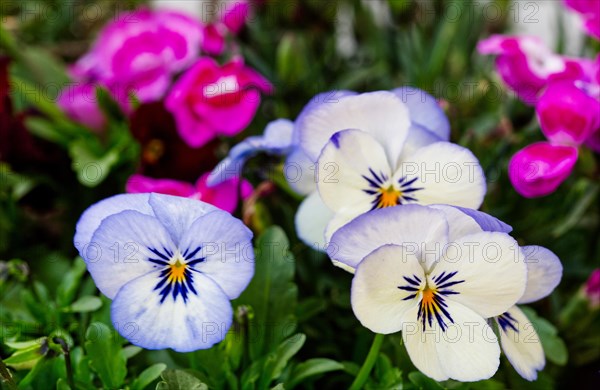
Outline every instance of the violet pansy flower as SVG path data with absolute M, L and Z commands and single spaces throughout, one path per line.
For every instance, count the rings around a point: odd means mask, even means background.
M 74 242 L 99 290 L 112 300 L 111 319 L 117 330 L 133 344 L 148 349 L 172 348 L 180 353 L 209 348 L 223 339 L 232 323 L 233 313 L 230 300 L 237 298 L 250 282 L 254 271 L 251 231 L 228 213 L 201 201 L 158 194 L 127 194 L 111 197 L 93 205 L 85 211 L 78 222 Z

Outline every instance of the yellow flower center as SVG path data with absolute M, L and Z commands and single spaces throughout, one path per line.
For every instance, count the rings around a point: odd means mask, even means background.
M 173 264 L 169 264 L 170 269 L 168 275 L 168 280 L 167 278 L 168 283 L 181 283 L 185 280 L 186 274 L 186 269 L 188 268 L 187 264 L 183 263 L 179 259 Z
M 377 208 L 382 208 L 393 207 L 399 205 L 401 201 L 402 193 L 401 191 L 397 189 L 392 185 L 387 188 L 380 188 L 378 191 L 380 195 L 379 197 L 379 201 L 377 204 Z

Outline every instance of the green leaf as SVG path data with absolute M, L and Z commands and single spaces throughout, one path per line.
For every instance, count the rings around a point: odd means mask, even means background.
M 95 296 L 83 296 L 76 301 L 64 310 L 67 312 L 89 312 L 97 310 L 103 305 L 101 299 Z
M 408 377 L 411 383 L 415 385 L 416 388 L 422 390 L 439 390 L 443 388 L 439 383 L 423 374 L 415 371 L 408 374 Z
M 111 167 L 119 161 L 119 149 L 112 149 L 103 155 L 99 155 L 97 151 L 93 149 L 92 145 L 86 139 L 79 139 L 70 143 L 69 148 L 69 153 L 73 161 L 71 166 L 77 175 L 79 182 L 85 186 L 92 188 L 98 185 L 108 177 Z
M 6 365 L 15 369 L 15 370 L 19 370 L 32 369 L 45 354 L 48 350 L 45 340 L 43 343 L 37 343 L 29 346 L 23 349 L 19 350 L 3 361 Z
M 99 322 L 94 322 L 87 329 L 85 347 L 90 360 L 92 369 L 97 373 L 105 387 L 110 388 L 119 388 L 123 383 L 127 373 L 126 364 L 126 358 L 120 343 L 116 338 L 113 330 L 104 324 Z
M 289 250 L 289 241 L 280 227 L 270 227 L 258 238 L 255 259 L 255 275 L 248 287 L 236 301 L 236 305 L 244 304 L 253 308 L 253 316 L 249 318 L 249 325 L 250 359 L 254 361 L 268 353 L 276 350 L 280 343 L 294 332 L 297 322 L 295 316 L 298 291 L 293 281 L 295 268 L 294 259 Z
M 71 390 L 71 388 L 68 384 L 66 380 L 62 378 L 59 378 L 56 384 L 56 390 Z
M 128 359 L 128 360 L 140 353 L 143 349 L 140 347 L 132 345 L 130 345 L 123 348 L 123 352 L 124 352 L 126 359 Z
M 166 364 L 162 363 L 157 363 L 147 368 L 143 371 L 140 374 L 134 381 L 131 385 L 131 390 L 142 390 L 144 389 L 160 376 L 162 372 L 167 368 Z
M 169 369 L 162 371 L 161 377 L 164 381 L 159 382 L 155 390 L 208 390 L 208 386 L 192 375 L 182 370 Z
M 96 87 L 95 92 L 98 104 L 101 109 L 104 113 L 111 121 L 120 122 L 125 121 L 126 117 L 119 105 L 112 96 L 109 91 L 104 88 Z
M 86 266 L 84 261 L 79 257 L 77 257 L 71 268 L 66 274 L 57 288 L 57 302 L 59 306 L 63 307 L 71 303 L 75 296 L 81 282 L 81 280 L 86 271 Z
M 525 314 L 531 322 L 538 335 L 543 347 L 546 357 L 552 362 L 558 365 L 566 365 L 568 358 L 568 350 L 563 340 L 558 335 L 558 330 L 548 321 L 543 318 L 538 316 L 534 310 L 528 307 L 519 307 Z
M 323 358 L 313 358 L 299 364 L 294 368 L 289 378 L 285 383 L 286 389 L 291 390 L 305 380 L 325 373 L 344 369 L 344 365 L 341 363 L 331 359 Z
M 261 379 L 259 383 L 258 389 L 267 389 L 272 381 L 280 377 L 281 374 L 287 365 L 289 361 L 302 347 L 306 340 L 306 336 L 303 334 L 297 334 L 282 342 L 278 347 L 276 352 L 267 358 L 264 369 L 262 370 Z

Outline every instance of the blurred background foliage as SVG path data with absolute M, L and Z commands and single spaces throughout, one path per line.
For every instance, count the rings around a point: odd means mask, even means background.
M 186 153 L 174 134 L 172 117 L 160 106 L 143 105 L 128 119 L 106 95 L 98 94 L 99 102 L 111 120 L 107 133 L 100 136 L 68 120 L 55 104 L 57 92 L 69 82 L 65 67 L 87 51 L 99 28 L 118 13 L 143 5 L 143 1 L 66 0 L 2 1 L 1 59 L 0 206 L 0 291 L 1 357 L 10 357 L 20 388 L 141 388 L 161 382 L 158 388 L 169 388 L 175 382 L 186 383 L 186 389 L 199 388 L 198 377 L 212 388 L 268 388 L 282 382 L 286 388 L 347 388 L 367 352 L 373 335 L 353 317 L 349 299 L 350 275 L 334 267 L 325 256 L 302 245 L 295 236 L 293 218 L 299 199 L 286 189 L 278 160 L 263 156 L 253 159 L 245 171 L 259 191 L 237 213 L 262 236 L 257 245 L 274 241 L 290 248 L 290 253 L 275 253 L 271 259 L 258 259 L 256 279 L 246 293 L 236 301 L 236 324 L 224 342 L 211 350 L 182 355 L 169 351 L 142 351 L 129 345 L 110 328 L 109 301 L 99 294 L 72 245 L 75 222 L 83 210 L 96 201 L 123 191 L 126 178 L 141 167 L 150 176 L 164 177 L 166 172 L 180 179 L 193 180 L 227 153 L 227 147 L 212 145 L 178 160 L 174 156 Z M 561 388 L 577 377 L 580 383 L 593 384 L 600 364 L 600 342 L 598 312 L 589 312 L 579 289 L 600 260 L 600 159 L 589 150 L 582 150 L 575 172 L 553 195 L 533 200 L 520 197 L 508 182 L 506 167 L 511 156 L 525 145 L 543 139 L 533 111 L 505 90 L 493 70 L 492 60 L 478 55 L 474 48 L 481 37 L 508 30 L 515 12 L 508 0 L 488 2 L 388 0 L 389 14 L 382 14 L 369 1 L 339 0 L 273 1 L 255 1 L 253 15 L 239 37 L 239 51 L 248 63 L 275 84 L 275 93 L 265 99 L 251 126 L 237 138 L 225 140 L 229 147 L 248 135 L 262 133 L 267 122 L 282 117 L 294 119 L 305 104 L 318 92 L 336 89 L 362 91 L 385 90 L 404 85 L 418 86 L 439 98 L 452 123 L 452 140 L 473 150 L 487 173 L 489 191 L 482 209 L 512 225 L 519 243 L 543 245 L 553 250 L 564 263 L 564 281 L 552 296 L 533 305 L 530 314 L 540 328 L 548 363 L 536 382 L 525 383 L 505 360 L 494 379 L 475 384 L 444 383 L 447 388 L 499 389 L 504 388 Z M 367 388 L 442 388 L 414 370 L 397 334 L 387 338 Z M 174 149 L 157 162 L 147 158 L 151 141 L 158 138 Z M 486 17 L 481 4 L 494 4 L 499 17 Z M 263 284 L 271 284 L 277 296 L 260 297 Z M 598 43 L 588 42 L 584 49 L 589 56 L 598 51 Z M 276 324 L 271 335 L 260 333 L 261 324 Z M 67 382 L 65 369 L 75 372 L 75 384 Z M 25 340 L 37 340 L 33 345 L 17 344 Z M 193 371 L 163 371 L 167 367 Z

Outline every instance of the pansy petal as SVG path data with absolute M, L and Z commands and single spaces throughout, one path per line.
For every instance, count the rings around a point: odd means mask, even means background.
M 445 286 L 453 291 L 449 299 L 460 303 L 486 318 L 501 314 L 516 303 L 523 293 L 525 289 L 527 269 L 524 256 L 517 242 L 507 234 L 494 232 L 481 232 L 464 237 L 449 244 L 444 248 L 442 257 L 435 265 L 429 277 L 438 289 Z M 451 274 L 455 275 L 452 285 L 438 281 Z
M 513 367 L 524 378 L 530 381 L 537 380 L 537 372 L 543 369 L 545 365 L 545 355 L 538 335 L 532 323 L 518 307 L 514 306 L 505 313 L 495 319 L 499 326 L 500 340 L 503 351 Z
M 150 196 L 149 202 L 157 218 L 168 231 L 171 238 L 175 244 L 179 244 L 180 240 L 196 219 L 208 213 L 220 209 L 209 204 L 198 200 L 152 193 Z
M 317 179 L 316 164 L 299 148 L 295 148 L 285 161 L 284 170 L 284 175 L 288 183 L 293 190 L 302 195 L 307 195 L 317 190 Z
M 193 273 L 191 284 L 195 292 L 189 291 L 185 302 L 181 295 L 174 298 L 168 294 L 164 300 L 156 287 L 161 280 L 159 271 L 144 275 L 131 281 L 122 287 L 111 305 L 111 318 L 114 325 L 121 335 L 136 345 L 146 349 L 159 349 L 170 348 L 180 352 L 188 352 L 200 349 L 206 349 L 221 341 L 225 336 L 232 323 L 232 308 L 227 296 L 211 278 L 201 273 Z
M 250 282 L 254 272 L 254 253 L 252 243 L 252 232 L 243 223 L 226 212 L 218 210 L 200 217 L 189 227 L 181 239 L 179 249 L 188 262 L 197 262 L 194 269 L 211 279 L 222 289 L 229 299 L 236 299 Z
M 161 262 L 166 261 L 173 255 L 176 249 L 166 230 L 156 218 L 136 211 L 126 210 L 104 219 L 92 237 L 91 243 L 85 251 L 84 256 L 88 269 L 96 285 L 103 294 L 112 299 L 123 285 L 132 279 L 154 270 L 157 266 L 151 259 Z
M 325 204 L 334 211 L 353 210 L 357 215 L 373 208 L 372 202 L 377 198 L 370 193 L 376 193 L 387 184 L 391 175 L 390 167 L 381 144 L 371 135 L 359 130 L 345 130 L 334 134 L 324 148 L 318 161 L 319 172 L 317 186 L 320 194 Z
M 524 293 L 518 303 L 522 304 L 534 302 L 548 296 L 559 284 L 562 276 L 563 268 L 559 259 L 553 252 L 546 248 L 539 246 L 524 246 L 522 249 L 525 256 L 525 260 L 527 267 L 527 285 Z
M 442 211 L 418 205 L 405 205 L 375 210 L 356 218 L 335 232 L 327 249 L 328 254 L 331 258 L 352 268 L 356 268 L 360 261 L 375 249 L 387 244 L 402 245 L 413 250 L 421 261 L 428 259 L 429 255 L 435 255 L 448 243 L 448 224 Z
M 399 159 L 400 162 L 405 160 L 412 155 L 419 149 L 421 148 L 437 142 L 441 142 L 446 141 L 440 137 L 432 132 L 421 126 L 413 123 L 410 128 L 406 141 L 402 149 Z
M 318 192 L 316 191 L 303 200 L 299 207 L 295 216 L 295 224 L 298 237 L 306 244 L 316 250 L 322 251 L 326 248 L 325 231 L 327 225 L 334 214 L 323 202 Z
M 359 129 L 372 135 L 380 144 L 385 146 L 387 157 L 394 166 L 410 129 L 410 119 L 408 108 L 392 92 L 381 91 L 352 96 L 341 97 L 336 104 L 323 104 L 306 115 L 304 119 L 304 126 L 299 129 L 299 137 L 300 145 L 312 160 L 316 161 L 322 149 L 332 135 L 339 131 L 347 129 Z
M 457 240 L 467 235 L 482 232 L 483 230 L 479 224 L 475 220 L 459 210 L 459 209 L 452 206 L 444 205 L 432 205 L 429 207 L 443 211 L 448 222 L 449 230 L 449 241 L 452 242 Z
M 402 319 L 406 311 L 417 305 L 416 297 L 419 291 L 425 284 L 425 276 L 418 258 L 406 247 L 394 245 L 384 245 L 365 257 L 359 265 L 352 281 L 351 302 L 354 313 L 363 326 L 376 333 L 388 334 L 397 332 L 402 329 Z
M 402 336 L 411 360 L 420 371 L 436 380 L 441 381 L 451 378 L 459 381 L 468 382 L 483 380 L 492 377 L 496 372 L 499 366 L 500 350 L 497 339 L 492 329 L 480 315 L 458 303 L 447 301 L 447 310 L 453 320 L 444 331 L 437 321 L 433 321 L 431 326 L 427 325 L 425 330 L 420 322 L 417 322 L 418 308 L 413 308 L 406 312 L 403 320 L 404 326 Z
M 416 198 L 419 204 L 447 204 L 476 209 L 481 205 L 486 192 L 486 183 L 484 173 L 477 158 L 466 148 L 447 142 L 439 142 L 417 150 L 414 154 L 401 162 L 398 170 L 394 176 L 399 179 L 405 177 L 407 181 L 416 178 L 415 187 L 423 188 L 411 195 Z
M 496 232 L 509 233 L 513 230 L 511 226 L 496 218 L 490 215 L 478 210 L 462 207 L 452 206 L 475 220 L 484 231 Z
M 331 242 L 332 237 L 335 233 L 335 232 L 358 216 L 364 213 L 362 212 L 357 212 L 356 209 L 345 209 L 344 211 L 335 213 L 328 223 L 325 230 L 325 242 Z
M 149 198 L 149 194 L 137 194 L 133 195 L 125 194 L 120 194 L 103 200 L 89 207 L 81 216 L 77 224 L 74 239 L 74 245 L 78 250 L 80 255 L 85 259 L 85 250 L 92 241 L 92 236 L 101 223 L 103 219 L 111 215 L 126 210 L 131 210 L 138 211 L 144 214 L 154 215 L 153 211 L 148 202 Z
M 450 124 L 448 119 L 443 110 L 435 98 L 426 92 L 417 88 L 408 86 L 391 90 L 408 107 L 412 123 L 419 125 L 438 136 L 442 141 L 448 141 L 450 136 Z

